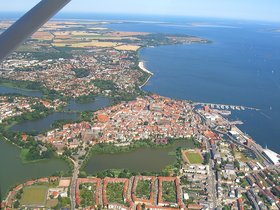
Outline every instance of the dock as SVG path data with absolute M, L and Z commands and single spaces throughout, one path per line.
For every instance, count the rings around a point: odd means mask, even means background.
M 243 111 L 247 110 L 260 111 L 260 109 L 252 107 L 248 107 L 240 105 L 234 105 L 222 104 L 206 103 L 194 103 L 194 105 L 207 106 L 211 108 L 211 109 L 226 110 L 230 110 Z

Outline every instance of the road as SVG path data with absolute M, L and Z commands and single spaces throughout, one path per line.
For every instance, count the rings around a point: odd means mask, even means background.
M 71 180 L 70 191 L 71 208 L 71 210 L 75 210 L 76 206 L 76 180 L 77 182 L 80 166 L 75 160 L 71 159 L 70 159 L 73 163 L 74 166 L 72 178 Z
M 211 193 L 211 196 L 212 202 L 208 202 L 210 203 L 210 209 L 216 209 L 217 207 L 217 198 L 216 185 L 216 181 L 215 170 L 213 170 L 214 166 L 212 161 L 210 158 L 209 169 L 210 167 L 209 172 L 209 193 Z M 210 151 L 210 146 L 209 141 L 206 141 L 207 151 L 211 152 Z

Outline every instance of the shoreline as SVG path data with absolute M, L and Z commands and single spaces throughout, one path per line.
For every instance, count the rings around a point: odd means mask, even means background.
M 139 68 L 145 72 L 153 76 L 154 74 L 154 73 L 145 68 L 144 61 L 140 61 L 138 65 Z
M 138 87 L 141 89 L 147 84 L 150 79 L 154 74 L 154 73 L 145 68 L 144 63 L 144 61 L 140 61 L 138 65 L 139 68 L 143 71 L 149 74 L 149 76 L 145 82 L 141 85 Z

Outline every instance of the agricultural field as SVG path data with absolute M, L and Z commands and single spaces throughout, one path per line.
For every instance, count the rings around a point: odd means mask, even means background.
M 104 42 L 93 41 L 89 42 L 83 42 L 68 44 L 70 43 L 53 43 L 53 46 L 58 47 L 66 47 L 79 48 L 83 48 L 98 47 L 102 47 L 106 48 L 115 47 L 119 45 L 118 43 L 114 42 Z
M 136 193 L 136 197 L 140 199 L 149 200 L 151 195 L 151 189 L 152 191 L 151 187 L 152 185 L 151 180 L 140 180 L 137 182 Z
M 124 183 L 108 183 L 106 190 L 106 192 L 108 203 L 115 203 L 124 204 L 123 193 Z
M 20 204 L 23 205 L 40 205 L 44 206 L 46 202 L 46 200 L 48 188 L 47 186 L 30 186 L 32 187 L 28 187 L 23 190 L 22 199 L 21 197 Z
M 141 46 L 134 45 L 123 45 L 115 47 L 115 49 L 120 50 L 132 51 L 136 51 L 141 48 L 139 47 Z
M 81 205 L 83 208 L 96 205 L 95 201 L 96 185 L 97 184 L 88 183 L 84 183 L 79 186 L 80 190 Z
M 163 181 L 162 184 L 162 198 L 163 202 L 170 203 L 176 203 L 177 201 L 176 187 L 175 182 L 165 181 Z
M 37 32 L 32 35 L 32 39 L 42 40 L 45 41 L 49 41 L 53 39 L 55 37 L 49 32 L 39 31 Z

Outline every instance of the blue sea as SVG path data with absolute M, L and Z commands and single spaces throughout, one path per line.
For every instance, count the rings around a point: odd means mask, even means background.
M 202 37 L 213 42 L 209 44 L 200 44 L 169 46 L 164 46 L 152 48 L 145 48 L 140 53 L 141 58 L 145 61 L 146 67 L 155 74 L 144 89 L 147 91 L 174 98 L 192 100 L 198 102 L 205 102 L 238 105 L 253 107 L 260 109 L 260 111 L 233 111 L 232 119 L 238 119 L 243 121 L 244 125 L 239 126 L 243 131 L 252 136 L 254 140 L 263 146 L 267 146 L 271 149 L 279 153 L 280 148 L 280 33 L 275 30 L 280 28 L 280 24 L 263 22 L 254 22 L 234 20 L 230 20 L 179 18 L 170 20 L 162 20 L 162 22 L 154 23 L 143 22 L 139 23 L 117 24 L 110 25 L 113 29 L 127 31 L 137 31 L 156 32 L 172 34 L 181 34 L 192 35 Z
M 280 23 L 258 22 L 238 20 L 209 19 L 205 18 L 158 17 L 114 15 L 66 14 L 56 16 L 57 19 L 63 19 L 118 20 L 123 20 L 128 22 L 107 25 L 116 30 L 176 34 L 181 34 L 197 36 L 211 40 L 211 44 L 201 44 L 166 46 L 141 49 L 140 56 L 146 67 L 155 74 L 143 89 L 173 98 L 191 100 L 199 102 L 206 102 L 239 105 L 260 108 L 260 112 L 252 111 L 234 111 L 231 119 L 241 119 L 245 125 L 238 126 L 260 144 L 280 153 L 280 32 L 275 31 L 280 29 Z M 5 19 L 4 13 L 0 18 Z

